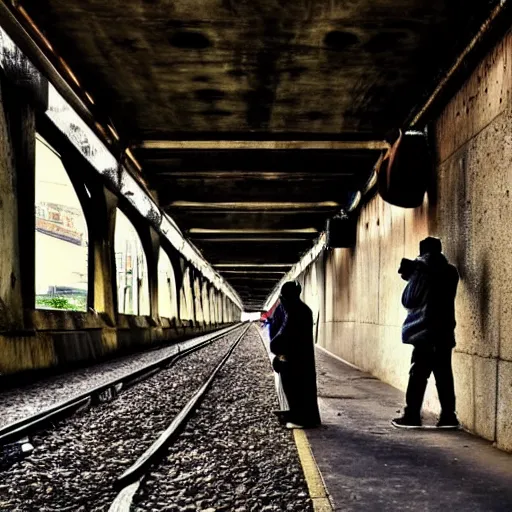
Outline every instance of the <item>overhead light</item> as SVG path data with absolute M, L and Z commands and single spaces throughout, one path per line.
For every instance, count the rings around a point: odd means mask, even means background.
M 139 172 L 142 170 L 142 167 L 136 159 L 135 157 L 129 148 L 127 148 L 125 152 L 126 152 L 126 154 L 130 159 L 134 165 L 135 165 Z
M 51 44 L 34 22 L 25 9 L 21 5 L 17 5 L 18 10 L 27 21 L 31 27 L 37 34 L 41 40 L 53 54 L 55 52 Z
M 107 124 L 107 126 L 109 130 L 117 141 L 121 140 L 115 129 L 109 124 Z M 129 149 L 126 151 L 130 151 Z

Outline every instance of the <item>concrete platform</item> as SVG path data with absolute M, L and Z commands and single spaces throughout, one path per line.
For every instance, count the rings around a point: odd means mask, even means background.
M 307 436 L 335 509 L 341 511 L 452 511 L 512 511 L 512 455 L 500 451 L 487 442 L 464 431 L 406 431 L 393 428 L 390 421 L 403 405 L 403 393 L 371 376 L 346 365 L 322 351 L 317 349 L 317 366 L 320 404 L 323 423 L 321 428 L 307 431 Z

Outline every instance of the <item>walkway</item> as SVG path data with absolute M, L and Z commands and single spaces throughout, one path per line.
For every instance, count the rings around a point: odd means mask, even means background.
M 493 448 L 490 443 L 464 432 L 430 431 L 406 431 L 393 428 L 389 423 L 403 404 L 403 393 L 370 376 L 350 367 L 317 349 L 317 365 L 320 403 L 323 425 L 320 429 L 306 431 L 317 462 L 337 511 L 445 511 L 512 511 L 512 456 Z

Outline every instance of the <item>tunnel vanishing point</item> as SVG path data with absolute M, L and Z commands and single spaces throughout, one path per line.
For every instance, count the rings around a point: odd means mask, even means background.
M 396 272 L 402 257 L 415 258 L 419 241 L 428 235 L 441 237 L 447 255 L 460 271 L 454 363 L 459 418 L 467 429 L 512 451 L 512 213 L 512 1 L 360 0 L 350 2 L 216 1 L 6 0 L 0 1 L 0 379 L 58 370 L 208 331 L 239 321 L 244 312 L 268 311 L 276 302 L 281 282 L 298 278 L 314 317 L 317 345 L 400 389 L 405 389 L 410 350 L 400 344 L 402 282 Z M 425 404 L 435 412 L 439 406 L 431 386 Z

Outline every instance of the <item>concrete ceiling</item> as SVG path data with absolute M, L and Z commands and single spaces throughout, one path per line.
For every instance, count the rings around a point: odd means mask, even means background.
M 20 3 L 95 100 L 96 107 L 113 122 L 123 144 L 130 147 L 141 164 L 143 177 L 156 192 L 160 203 L 207 258 L 237 290 L 249 309 L 258 309 L 279 279 L 311 244 L 324 227 L 326 219 L 348 205 L 355 192 L 364 185 L 380 152 L 372 145 L 335 145 L 339 142 L 382 140 L 389 130 L 401 127 L 409 114 L 422 100 L 441 70 L 452 62 L 496 2 L 469 2 L 461 0 L 189 0 L 80 0 L 24 0 Z M 205 141 L 254 141 L 248 144 L 207 145 Z M 309 146 L 286 141 L 335 141 Z M 274 147 L 266 141 L 282 141 Z M 184 141 L 183 146 L 166 141 Z

